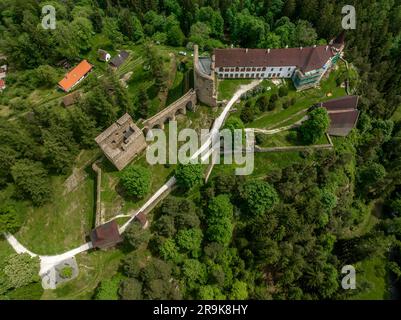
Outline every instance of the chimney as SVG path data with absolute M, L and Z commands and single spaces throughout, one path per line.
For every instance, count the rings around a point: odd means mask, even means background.
M 312 48 L 316 48 L 316 44 L 312 46 L 314 47 Z
M 326 52 L 328 50 L 328 46 L 326 46 Z
M 246 53 L 248 53 L 248 48 L 246 48 Z
M 269 47 L 267 51 L 268 51 L 269 54 L 270 52 L 270 48 Z
M 286 45 L 285 47 L 287 50 L 288 46 L 288 45 Z
M 304 48 L 301 46 L 300 49 L 301 50 Z

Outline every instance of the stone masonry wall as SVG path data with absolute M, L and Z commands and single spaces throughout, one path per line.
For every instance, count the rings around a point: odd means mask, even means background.
M 197 95 L 198 100 L 203 103 L 213 107 L 217 106 L 217 102 L 215 82 L 214 69 L 214 60 L 213 62 L 214 56 L 212 59 L 212 71 L 211 75 L 204 74 L 200 69 L 199 64 L 199 53 L 198 46 L 194 44 L 194 84 Z

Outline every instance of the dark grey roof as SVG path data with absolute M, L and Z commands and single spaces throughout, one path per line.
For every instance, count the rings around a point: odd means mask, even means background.
M 323 45 L 311 47 L 268 49 L 249 49 L 239 48 L 217 49 L 214 50 L 215 58 L 215 67 L 247 67 L 286 66 L 294 66 L 298 67 L 304 72 L 322 68 L 326 62 L 336 54 L 335 50 L 330 46 Z
M 358 96 L 353 95 L 355 96 L 346 96 L 334 99 L 332 99 L 322 103 L 322 106 L 326 108 L 329 112 L 332 111 L 350 109 L 356 109 L 358 104 Z
M 114 57 L 110 60 L 110 64 L 116 67 L 117 68 L 122 65 L 127 58 L 128 58 L 129 54 L 127 51 L 122 50 L 119 54 Z
M 199 57 L 199 64 L 201 72 L 208 75 L 211 75 L 211 58 L 207 57 Z
M 330 127 L 328 131 L 329 134 L 335 136 L 347 136 L 350 132 L 356 125 L 359 115 L 359 111 L 357 110 L 358 102 L 358 96 L 345 96 L 339 98 L 333 99 L 326 101 L 321 104 L 322 107 L 326 108 L 330 118 Z
M 108 52 L 102 49 L 99 49 L 98 52 L 99 58 L 103 60 L 106 60 L 106 58 L 108 54 Z
M 359 115 L 359 110 L 350 110 L 346 111 L 333 113 L 329 113 L 330 121 L 330 127 L 328 131 L 329 134 L 335 136 L 347 136 L 350 132 L 355 126 L 357 122 Z

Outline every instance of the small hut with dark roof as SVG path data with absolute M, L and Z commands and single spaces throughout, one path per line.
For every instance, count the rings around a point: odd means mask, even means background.
M 120 67 L 125 61 L 128 57 L 129 55 L 130 54 L 126 51 L 123 50 L 119 52 L 118 55 L 117 55 L 110 60 L 110 63 L 111 67 L 116 69 Z
M 102 49 L 99 49 L 98 52 L 98 57 L 100 61 L 107 62 L 111 59 L 111 55 L 106 51 Z
M 68 107 L 78 102 L 78 101 L 81 97 L 81 95 L 82 95 L 80 91 L 76 91 L 72 93 L 67 95 L 63 98 L 63 105 L 66 107 Z
M 119 231 L 117 223 L 113 220 L 96 228 L 91 231 L 90 237 L 94 248 L 105 249 L 112 247 L 119 243 L 123 241 Z
M 143 212 L 141 212 L 135 216 L 135 219 L 140 222 L 141 225 L 143 229 L 145 229 L 149 226 L 149 222 L 146 216 Z

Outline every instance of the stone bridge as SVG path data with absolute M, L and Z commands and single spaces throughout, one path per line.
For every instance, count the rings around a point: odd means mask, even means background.
M 155 115 L 148 119 L 143 122 L 143 127 L 144 125 L 143 131 L 145 136 L 150 129 L 157 128 L 164 129 L 164 124 L 175 119 L 178 114 L 186 114 L 187 109 L 194 110 L 197 102 L 197 96 L 195 90 L 191 89 L 187 93 L 170 105 Z

